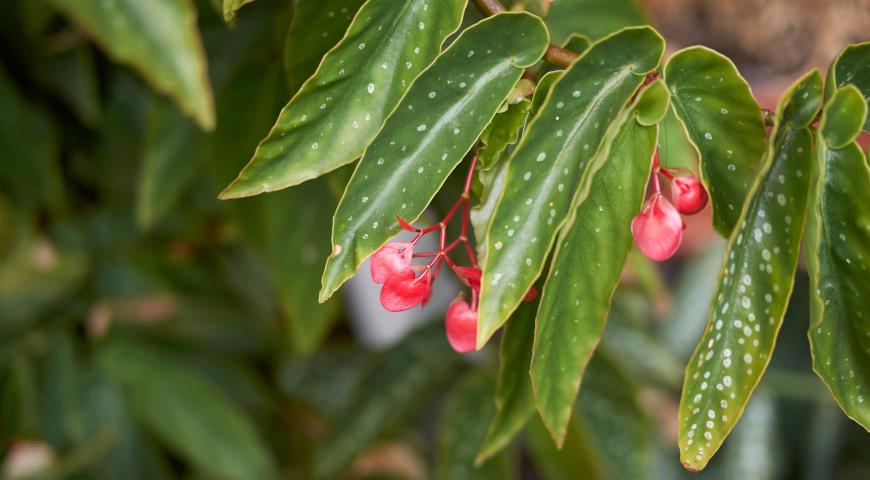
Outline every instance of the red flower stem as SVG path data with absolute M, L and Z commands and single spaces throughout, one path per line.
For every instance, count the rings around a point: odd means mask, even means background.
M 438 254 L 435 252 L 429 252 L 425 253 L 414 253 L 413 256 L 414 258 L 433 257 L 434 257 Z
M 674 175 L 667 169 L 663 167 L 658 167 L 657 169 L 659 173 L 660 173 L 666 177 L 670 182 L 674 179 Z

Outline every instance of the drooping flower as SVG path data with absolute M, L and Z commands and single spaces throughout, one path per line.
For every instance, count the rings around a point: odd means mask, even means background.
M 473 351 L 476 345 L 476 341 L 478 321 L 478 312 L 475 310 L 460 296 L 452 302 L 447 312 L 445 324 L 446 334 L 451 347 L 456 351 L 462 353 Z
M 394 312 L 407 310 L 419 304 L 425 304 L 431 294 L 431 272 L 426 268 L 418 277 L 415 273 L 414 268 L 407 268 L 398 271 L 389 276 L 385 282 L 380 294 L 380 300 L 382 305 L 386 310 Z
M 644 255 L 655 261 L 663 261 L 671 257 L 677 250 L 682 240 L 684 224 L 679 213 L 668 200 L 663 197 L 661 193 L 655 192 L 647 201 L 643 209 L 631 222 L 631 230 L 635 243 Z
M 454 266 L 453 269 L 460 281 L 467 286 L 478 292 L 480 291 L 480 285 L 482 273 L 479 268 L 460 266 Z
M 700 211 L 706 206 L 708 199 L 708 195 L 702 183 L 698 177 L 694 175 L 674 177 L 671 184 L 672 200 L 674 205 L 678 212 L 687 215 L 691 215 Z
M 412 243 L 391 242 L 380 248 L 370 259 L 370 268 L 373 281 L 378 284 L 384 284 L 391 275 L 403 270 L 409 269 L 412 261 L 413 251 L 413 247 Z

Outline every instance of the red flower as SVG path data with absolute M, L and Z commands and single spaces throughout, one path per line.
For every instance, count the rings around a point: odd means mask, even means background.
M 389 276 L 385 282 L 380 294 L 380 300 L 384 308 L 389 311 L 395 312 L 407 310 L 419 304 L 425 304 L 431 294 L 431 273 L 427 268 L 419 276 L 415 276 L 413 267 L 398 271 Z
M 523 301 L 529 302 L 534 300 L 538 297 L 538 292 L 535 286 L 532 286 L 523 297 Z
M 646 256 L 655 261 L 663 261 L 671 257 L 676 251 L 681 243 L 684 226 L 679 212 L 659 193 L 654 193 L 646 203 L 641 213 L 632 220 L 631 229 L 635 244 Z
M 480 269 L 472 267 L 454 266 L 453 269 L 460 281 L 467 286 L 478 292 L 480 291 L 480 285 L 482 273 Z
M 671 197 L 674 205 L 679 212 L 686 215 L 691 215 L 696 213 L 703 209 L 706 205 L 708 200 L 708 195 L 703 185 L 698 177 L 693 175 L 683 176 L 673 178 L 672 182 Z
M 370 259 L 370 268 L 373 281 L 378 284 L 383 284 L 392 275 L 400 271 L 408 269 L 411 265 L 413 252 L 413 245 L 410 243 L 390 242 L 380 248 Z
M 452 302 L 447 312 L 445 325 L 447 338 L 452 348 L 457 352 L 464 353 L 475 350 L 478 320 L 478 314 L 476 310 L 472 310 L 471 306 L 460 296 Z

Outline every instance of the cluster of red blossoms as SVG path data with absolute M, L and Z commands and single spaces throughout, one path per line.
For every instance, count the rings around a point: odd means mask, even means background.
M 655 261 L 663 261 L 671 257 L 679 247 L 685 227 L 681 215 L 691 215 L 699 212 L 706 206 L 708 195 L 699 178 L 694 175 L 674 176 L 681 171 L 677 169 L 666 169 L 660 165 L 658 151 L 656 151 L 652 159 L 653 163 L 652 177 L 654 190 L 652 195 L 646 201 L 641 212 L 632 220 L 631 229 L 634 241 L 643 254 Z M 673 204 L 662 195 L 658 176 L 660 173 L 671 182 L 671 197 Z
M 461 282 L 471 289 L 471 302 L 466 302 L 464 294 L 460 294 L 451 304 L 447 312 L 445 326 L 448 341 L 454 350 L 464 353 L 475 350 L 478 320 L 477 307 L 482 273 L 478 265 L 468 235 L 470 189 L 477 157 L 473 156 L 466 178 L 463 193 L 441 221 L 425 229 L 415 227 L 397 215 L 397 220 L 403 229 L 416 234 L 409 242 L 391 242 L 379 249 L 370 259 L 371 276 L 375 283 L 383 285 L 380 295 L 380 302 L 386 310 L 394 312 L 407 310 L 418 305 L 425 306 L 431 296 L 432 286 L 439 274 L 444 263 L 449 266 Z M 440 236 L 438 250 L 433 252 L 416 252 L 415 247 L 424 236 L 437 231 Z M 461 229 L 458 237 L 447 244 L 447 226 L 461 208 Z M 464 246 L 470 265 L 459 265 L 448 256 L 459 244 Z M 526 300 L 534 299 L 537 293 L 533 287 L 526 296 Z M 413 264 L 415 258 L 430 259 L 424 264 Z

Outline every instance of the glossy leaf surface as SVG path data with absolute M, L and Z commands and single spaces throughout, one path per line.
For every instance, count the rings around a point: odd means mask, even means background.
M 870 293 L 868 274 L 870 267 L 870 203 L 855 199 L 866 198 L 870 188 L 870 165 L 854 140 L 839 149 L 832 147 L 826 132 L 841 140 L 845 136 L 837 134 L 840 127 L 844 127 L 842 134 L 853 131 L 854 122 L 867 116 L 866 104 L 836 98 L 846 96 L 860 100 L 861 94 L 855 87 L 849 86 L 836 91 L 822 118 L 821 135 L 817 137 L 816 162 L 806 237 L 807 262 L 811 285 L 810 304 L 811 316 L 809 334 L 814 369 L 826 384 L 843 411 L 866 429 L 870 430 L 870 317 L 866 306 Z M 847 109 L 833 108 L 837 105 L 849 105 Z
M 365 0 L 300 0 L 295 8 L 287 36 L 285 50 L 285 65 L 291 92 L 296 92 L 300 87 L 316 70 L 323 56 L 327 52 L 341 40 L 356 13 Z
M 559 237 L 551 267 L 544 287 L 536 321 L 535 342 L 530 373 L 539 413 L 558 444 L 563 441 L 577 393 L 587 364 L 602 335 L 613 292 L 617 284 L 632 242 L 630 219 L 640 211 L 650 172 L 656 141 L 656 126 L 640 126 L 633 113 L 622 125 L 610 148 L 608 158 L 593 179 L 588 197 L 579 204 Z
M 506 149 L 517 142 L 520 131 L 525 122 L 531 108 L 531 100 L 523 99 L 518 102 L 507 106 L 506 110 L 497 114 L 484 131 L 480 139 L 483 145 L 478 151 L 478 160 L 480 168 L 484 170 L 490 170 L 506 153 Z
M 834 61 L 828 72 L 828 79 L 825 94 L 828 101 L 833 95 L 835 90 L 849 84 L 855 85 L 861 93 L 864 101 L 870 103 L 870 41 L 847 46 Z M 864 131 L 870 131 L 870 119 L 866 119 L 863 125 Z
M 430 0 L 370 0 L 360 9 L 342 40 L 325 55 L 315 73 L 303 85 L 282 111 L 268 136 L 258 146 L 252 159 L 235 180 L 220 196 L 225 199 L 249 196 L 298 184 L 351 162 L 360 156 L 375 136 L 414 80 L 436 57 L 445 38 L 458 27 L 466 0 L 446 0 L 435 3 Z
M 530 364 L 537 306 L 535 302 L 527 302 L 514 313 L 505 328 L 499 352 L 499 370 L 497 386 L 495 393 L 495 414 L 490 423 L 487 433 L 476 459 L 477 464 L 493 455 L 506 446 L 523 427 L 535 410 L 528 370 Z
M 786 311 L 794 280 L 804 223 L 812 164 L 812 136 L 809 127 L 820 107 L 823 96 L 821 77 L 817 71 L 804 77 L 785 93 L 778 106 L 776 122 L 763 169 L 753 187 L 726 248 L 720 276 L 708 317 L 707 326 L 687 367 L 680 406 L 680 443 L 681 461 L 688 470 L 702 470 L 738 421 L 772 355 L 776 338 Z
M 725 56 L 704 47 L 690 47 L 674 54 L 665 67 L 665 80 L 671 91 L 673 106 L 700 158 L 701 176 L 710 196 L 714 216 L 713 221 L 715 229 L 724 236 L 728 236 L 736 224 L 743 202 L 756 174 L 765 150 L 765 132 L 760 108 L 754 98 L 747 82 L 741 77 L 733 63 Z
M 643 80 L 645 74 L 657 66 L 663 53 L 663 39 L 649 27 L 625 29 L 592 46 L 556 82 L 511 157 L 504 188 L 488 231 L 479 312 L 478 347 L 484 345 L 489 337 L 505 322 L 540 273 L 557 232 L 568 216 L 575 199 L 584 196 L 588 188 L 594 158 L 624 107 Z
M 132 67 L 141 73 L 155 89 L 168 95 L 204 129 L 209 130 L 215 125 L 215 115 L 211 89 L 207 75 L 206 62 L 196 23 L 196 9 L 189 0 L 117 0 L 103 1 L 81 0 L 51 0 L 77 23 L 113 58 Z
M 525 68 L 537 62 L 545 51 L 549 39 L 543 24 L 537 17 L 524 13 L 504 13 L 486 19 L 466 30 L 416 81 L 364 155 L 350 181 L 335 213 L 333 232 L 333 252 L 328 260 L 324 274 L 321 300 L 325 300 L 354 273 L 364 260 L 400 230 L 396 214 L 411 222 L 419 217 L 452 171 L 473 145 L 511 92 Z

